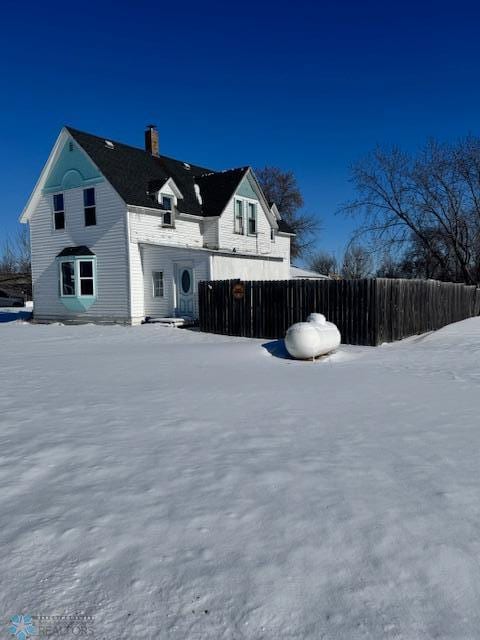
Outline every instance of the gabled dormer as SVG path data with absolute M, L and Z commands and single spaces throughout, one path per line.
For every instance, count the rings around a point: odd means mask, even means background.
M 162 219 L 162 226 L 167 227 L 175 227 L 175 218 L 177 214 L 179 201 L 183 199 L 183 195 L 173 179 L 169 178 L 166 180 L 153 180 L 148 183 L 147 188 L 148 195 L 152 198 L 152 202 L 159 206 L 160 212 Z

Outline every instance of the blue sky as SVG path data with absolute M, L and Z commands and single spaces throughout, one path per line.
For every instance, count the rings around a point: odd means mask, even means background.
M 480 134 L 480 9 L 473 3 L 409 2 L 260 2 L 153 2 L 21 3 L 8 1 L 2 5 L 0 60 L 2 94 L 0 104 L 0 178 L 2 197 L 0 237 L 15 229 L 17 219 L 63 123 L 142 147 L 144 125 L 152 121 L 159 126 L 161 153 L 218 169 L 248 164 L 253 166 L 274 165 L 295 171 L 305 199 L 306 209 L 322 218 L 324 228 L 317 247 L 341 253 L 352 229 L 352 222 L 333 215 L 338 206 L 351 195 L 348 167 L 377 144 L 397 143 L 412 150 L 432 135 L 446 141 L 469 133 Z

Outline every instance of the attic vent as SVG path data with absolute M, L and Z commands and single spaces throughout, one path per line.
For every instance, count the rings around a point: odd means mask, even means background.
M 68 147 L 70 152 L 73 152 L 74 148 L 73 142 L 71 140 Z
M 202 203 L 202 199 L 199 185 L 195 183 L 194 186 L 196 196 L 198 201 L 201 206 Z
M 109 140 L 105 140 L 105 146 L 110 149 L 114 149 L 115 148 L 113 142 L 112 142 Z
M 191 169 L 191 165 L 187 163 L 184 162 L 183 165 L 185 169 L 189 170 Z

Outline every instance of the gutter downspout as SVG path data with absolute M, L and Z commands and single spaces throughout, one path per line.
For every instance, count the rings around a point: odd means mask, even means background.
M 131 267 L 131 258 L 130 239 L 130 235 L 129 214 L 128 207 L 129 206 L 125 205 L 126 215 L 125 221 L 126 223 L 125 234 L 127 246 L 127 289 L 128 293 L 127 300 L 127 310 L 128 314 L 129 324 L 133 324 L 132 309 L 132 302 L 133 294 L 132 290 Z

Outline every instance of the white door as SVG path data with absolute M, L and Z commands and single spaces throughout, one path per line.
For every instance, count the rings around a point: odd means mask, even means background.
M 193 270 L 191 266 L 185 265 L 177 265 L 177 281 L 176 285 L 177 295 L 177 313 L 182 316 L 189 316 L 193 317 L 194 313 L 194 287 Z

